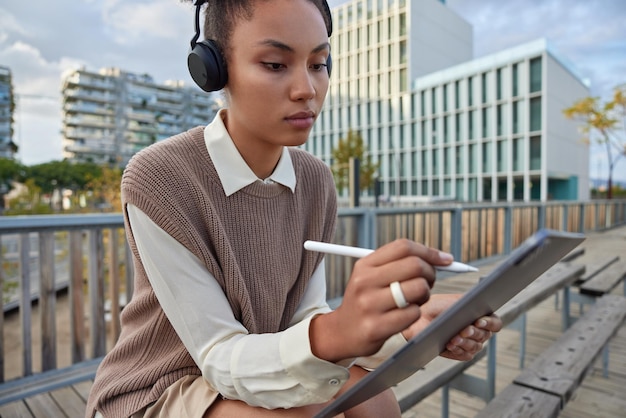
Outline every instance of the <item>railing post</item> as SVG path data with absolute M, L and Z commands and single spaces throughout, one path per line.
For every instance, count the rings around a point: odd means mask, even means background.
M 82 230 L 74 230 L 70 232 L 70 243 L 69 247 L 70 251 L 70 282 L 69 286 L 70 304 L 71 340 L 71 351 L 72 363 L 76 363 L 85 360 L 85 336 L 83 284 L 83 261 Z
M 450 248 L 452 254 L 456 260 L 461 260 L 462 250 L 462 215 L 463 211 L 462 206 L 458 205 L 451 211 L 451 237 Z
M 546 206 L 544 202 L 540 202 L 538 208 L 538 228 L 540 229 L 545 228 L 546 224 Z
M 363 210 L 362 214 L 358 218 L 358 245 L 364 248 L 370 248 L 374 249 L 377 248 L 376 233 L 376 213 L 374 209 L 367 208 Z
M 89 231 L 89 281 L 90 317 L 90 332 L 91 340 L 92 358 L 96 358 L 102 356 L 106 353 L 106 332 L 104 316 L 104 286 L 103 263 L 102 229 L 96 228 Z
M 111 318 L 111 332 L 113 336 L 113 341 L 117 341 L 121 332 L 120 317 L 120 285 L 118 247 L 118 243 L 119 235 L 116 228 L 109 228 L 109 280 L 111 303 L 110 302 Z
M 32 374 L 32 316 L 31 293 L 30 248 L 30 237 L 28 233 L 24 233 L 19 235 L 20 277 L 20 300 L 19 300 L 22 341 L 23 376 L 28 376 Z
M 504 253 L 509 254 L 512 249 L 512 207 L 510 204 L 505 207 L 504 236 Z
M 56 369 L 56 297 L 54 271 L 55 267 L 54 246 L 54 232 L 41 232 L 39 235 L 39 268 L 40 272 L 39 307 L 41 326 L 42 362 L 42 370 L 44 371 Z
M 580 202 L 579 207 L 579 221 L 578 232 L 582 232 L 581 233 L 585 231 L 585 204 Z

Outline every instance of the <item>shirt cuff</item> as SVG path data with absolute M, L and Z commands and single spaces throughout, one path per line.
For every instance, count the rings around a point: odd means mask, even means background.
M 315 315 L 312 315 L 284 331 L 279 344 L 280 356 L 286 371 L 299 382 L 308 391 L 313 395 L 310 403 L 321 403 L 330 400 L 349 379 L 350 374 L 347 368 L 337 364 L 326 361 L 315 356 L 311 350 L 309 331 L 310 322 Z
M 367 357 L 361 357 L 356 360 L 355 364 L 365 369 L 370 370 L 377 368 L 380 364 L 386 360 L 407 343 L 407 342 L 402 333 L 397 333 L 386 340 L 380 350 L 376 353 Z

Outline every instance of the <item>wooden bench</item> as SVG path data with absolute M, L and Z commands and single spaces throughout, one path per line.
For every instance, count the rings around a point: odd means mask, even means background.
M 488 401 L 495 396 L 495 350 L 497 337 L 493 336 L 489 343 L 471 362 L 460 362 L 438 357 L 428 364 L 422 369 L 400 383 L 393 389 L 402 411 L 406 411 L 439 389 L 443 388 L 442 405 L 442 417 L 447 417 L 449 412 L 449 389 L 456 389 Z M 520 366 L 525 355 L 525 313 L 560 290 L 566 289 L 578 280 L 580 276 L 585 271 L 584 266 L 567 263 L 558 263 L 547 271 L 497 311 L 505 326 L 514 326 L 521 332 L 520 345 Z M 470 366 L 487 356 L 487 375 L 484 380 L 464 373 Z M 518 318 L 524 318 L 520 323 L 515 323 Z
M 446 394 L 450 387 L 490 400 L 495 395 L 495 355 L 489 356 L 487 347 L 470 362 L 460 362 L 439 358 L 428 364 L 425 368 L 403 382 L 394 389 L 402 410 L 405 411 L 438 389 L 443 387 Z M 4 416 L 2 408 L 11 408 L 21 399 L 71 385 L 77 382 L 93 379 L 96 370 L 101 358 L 78 363 L 66 368 L 41 373 L 0 384 L 0 416 Z M 551 295 L 575 282 L 584 271 L 584 267 L 560 262 L 549 270 L 505 305 L 498 312 L 506 326 L 512 324 L 515 319 Z M 489 376 L 485 379 L 478 379 L 463 373 L 465 370 L 488 355 L 489 368 Z M 525 338 L 521 338 L 520 359 L 524 356 Z M 334 299 L 328 303 L 335 308 L 342 300 Z M 442 407 L 447 412 L 447 401 Z
M 498 394 L 476 417 L 480 418 L 523 417 L 535 416 L 548 417 L 557 417 L 593 366 L 600 353 L 620 327 L 626 318 L 626 298 L 619 295 L 605 295 L 598 299 L 589 311 L 585 314 L 556 341 L 515 378 L 513 382 Z

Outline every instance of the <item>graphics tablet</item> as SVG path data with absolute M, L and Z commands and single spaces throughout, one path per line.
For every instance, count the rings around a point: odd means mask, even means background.
M 586 238 L 581 234 L 541 229 L 522 243 L 491 272 L 470 289 L 453 305 L 434 320 L 428 326 L 377 368 L 344 393 L 315 416 L 315 418 L 330 418 L 361 403 L 400 382 L 416 372 L 440 354 L 449 340 L 464 328 L 480 317 L 494 312 L 577 246 Z

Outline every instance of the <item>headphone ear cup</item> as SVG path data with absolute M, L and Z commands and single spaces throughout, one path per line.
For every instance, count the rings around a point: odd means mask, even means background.
M 329 55 L 326 62 L 327 71 L 329 76 L 330 77 L 332 69 L 332 60 L 331 55 Z
M 204 40 L 194 45 L 188 56 L 188 67 L 192 78 L 201 89 L 208 92 L 221 90 L 226 84 L 228 77 L 225 62 L 218 48 L 212 40 Z

